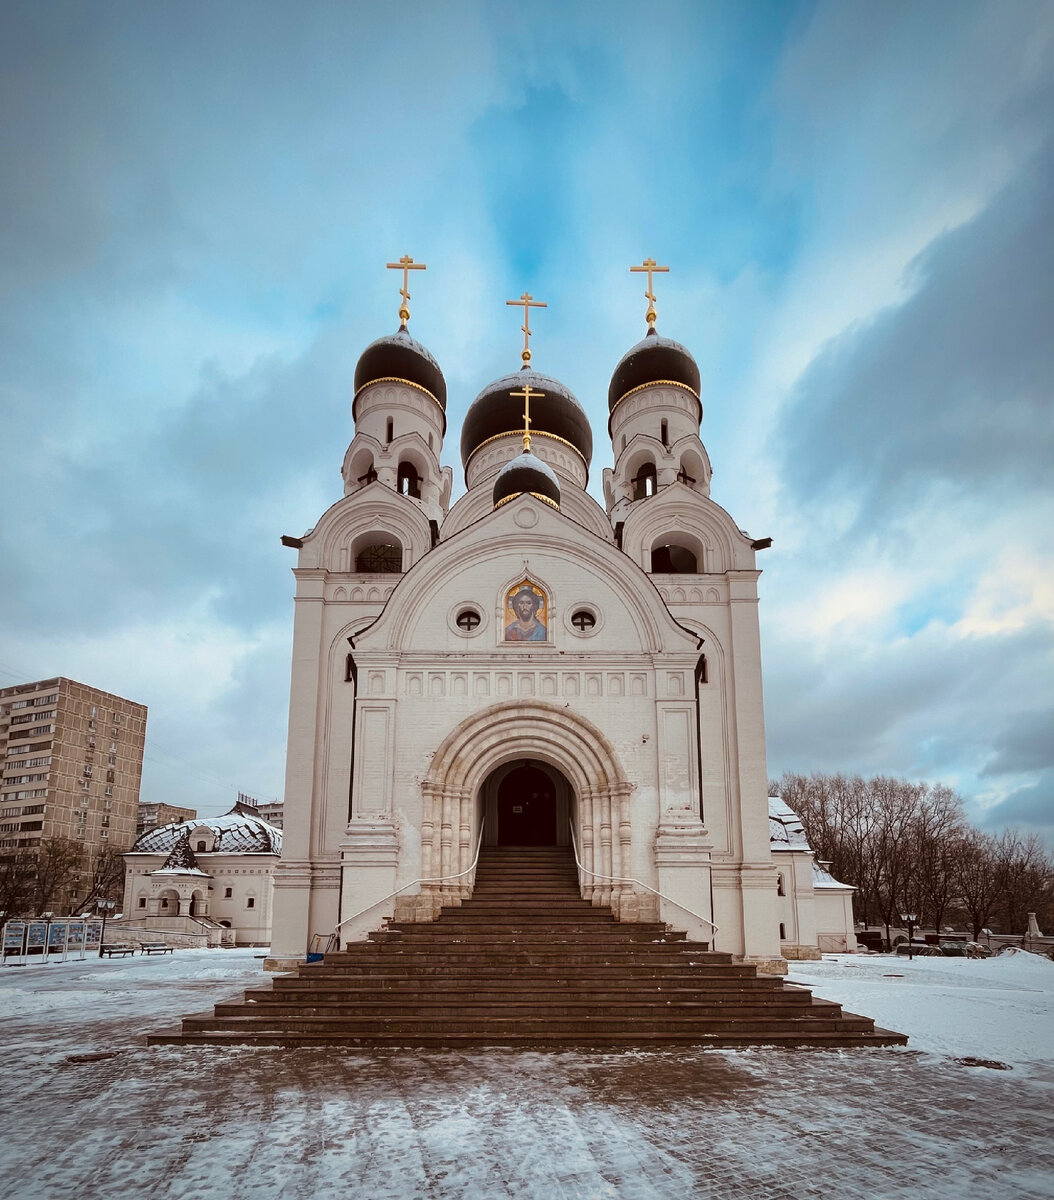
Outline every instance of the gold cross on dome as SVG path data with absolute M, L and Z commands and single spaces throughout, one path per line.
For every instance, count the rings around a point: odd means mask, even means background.
M 654 306 L 656 298 L 653 291 L 653 273 L 669 273 L 669 266 L 658 266 L 655 259 L 647 258 L 638 266 L 631 266 L 629 271 L 638 273 L 647 272 L 647 289 L 644 296 L 649 302 L 646 318 L 649 327 L 654 327 L 657 318 L 657 314 Z
M 408 275 L 410 270 L 426 270 L 426 264 L 416 263 L 410 255 L 403 255 L 398 262 L 386 264 L 387 269 L 403 270 L 403 281 L 400 293 L 402 300 L 399 310 L 399 315 L 402 326 L 405 327 L 410 317 L 410 311 L 408 307 L 410 296 L 408 289 Z
M 529 452 L 531 447 L 530 430 L 531 421 L 529 409 L 530 396 L 543 397 L 545 393 L 533 388 L 527 383 L 522 389 L 510 391 L 510 395 L 514 398 L 523 398 L 525 402 L 523 417 L 524 421 L 523 446 L 524 451 Z
M 547 303 L 534 300 L 526 290 L 518 300 L 506 300 L 507 306 L 521 306 L 524 310 L 524 323 L 521 328 L 525 336 L 524 347 L 521 355 L 524 365 L 530 364 L 531 352 L 529 348 L 529 339 L 531 332 L 529 325 L 529 308 L 534 307 L 547 307 Z

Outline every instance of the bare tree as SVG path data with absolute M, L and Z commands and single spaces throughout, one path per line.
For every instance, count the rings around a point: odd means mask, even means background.
M 78 911 L 89 912 L 93 910 L 98 900 L 112 900 L 119 904 L 122 900 L 125 869 L 123 855 L 117 848 L 106 845 L 94 854 L 89 865 L 87 894 L 78 906 Z
M 993 914 L 1003 932 L 1025 934 L 1028 912 L 1042 912 L 1049 902 L 1054 876 L 1054 862 L 1036 834 L 1024 835 L 1015 830 L 1007 830 L 996 840 L 994 848 L 999 889 L 993 908 Z
M 916 912 L 919 924 L 941 929 L 951 911 L 970 923 L 975 940 L 993 922 L 1006 931 L 1024 934 L 1028 912 L 1035 912 L 1041 921 L 1054 928 L 1054 858 L 1037 835 L 1008 830 L 997 838 L 982 834 L 967 823 L 961 798 L 943 784 L 927 785 L 881 776 L 866 780 L 859 776 L 787 774 L 770 784 L 770 794 L 778 794 L 800 816 L 810 845 L 821 860 L 830 861 L 834 875 L 857 888 L 854 903 L 857 917 L 869 924 L 885 924 L 887 941 L 901 911 Z
M 68 887 L 83 865 L 83 852 L 78 844 L 68 839 L 58 837 L 42 839 L 35 853 L 35 873 L 32 892 L 33 907 L 38 914 L 50 908 L 54 899 Z
M 922 798 L 912 838 L 910 869 L 915 882 L 914 893 L 920 917 L 940 932 L 949 906 L 956 894 L 955 860 L 954 847 L 968 829 L 961 798 L 943 785 L 937 784 L 928 790 Z
M 1000 874 L 996 839 L 971 829 L 957 844 L 955 859 L 955 876 L 959 899 L 969 919 L 974 941 L 978 940 L 990 921 L 993 908 L 1000 889 Z
M 21 849 L 0 858 L 0 910 L 11 916 L 30 915 L 33 909 L 33 897 L 36 872 L 36 858 L 33 852 Z

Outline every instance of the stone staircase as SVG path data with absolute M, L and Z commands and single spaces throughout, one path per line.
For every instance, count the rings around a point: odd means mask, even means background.
M 181 1033 L 150 1035 L 149 1044 L 217 1044 L 373 1046 L 657 1046 L 680 1043 L 725 1047 L 758 1045 L 811 1046 L 903 1045 L 907 1039 L 772 977 L 658 924 L 619 924 L 608 910 L 581 900 L 573 856 L 563 848 L 485 848 L 478 865 L 473 897 L 428 924 L 391 924 L 362 942 L 271 981 L 271 987 L 247 990 L 243 1000 L 217 1004 L 213 1015 L 185 1017 Z

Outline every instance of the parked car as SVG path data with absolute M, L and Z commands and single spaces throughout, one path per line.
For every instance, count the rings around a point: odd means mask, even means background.
M 930 956 L 944 956 L 940 947 L 923 942 L 914 942 L 910 944 L 905 941 L 898 944 L 895 950 L 896 955 L 902 957 L 917 956 L 921 957 Z
M 966 944 L 966 953 L 967 957 L 977 959 L 990 957 L 992 953 L 991 949 L 987 946 L 978 942 L 970 942 Z
M 947 940 L 939 942 L 939 947 L 944 955 L 950 957 L 967 957 L 967 943 L 962 941 L 952 940 Z

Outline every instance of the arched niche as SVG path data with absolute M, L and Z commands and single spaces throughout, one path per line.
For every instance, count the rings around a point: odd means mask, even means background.
M 352 541 L 350 559 L 351 570 L 356 573 L 379 574 L 401 574 L 404 569 L 404 550 L 400 539 L 393 533 L 380 529 L 371 529 L 356 536 Z
M 366 486 L 377 479 L 373 452 L 368 447 L 362 446 L 350 457 L 348 469 L 348 484 L 353 488 Z
M 397 492 L 402 495 L 417 499 L 421 499 L 421 491 L 422 475 L 412 460 L 408 457 L 400 460 L 397 473 Z
M 677 481 L 692 489 L 705 494 L 709 494 L 710 470 L 698 448 L 691 443 L 679 453 L 679 464 L 677 476 Z
M 650 548 L 650 569 L 652 574 L 697 574 L 705 571 L 705 561 L 704 548 L 700 539 L 688 533 L 678 532 L 662 533 L 655 537 Z

